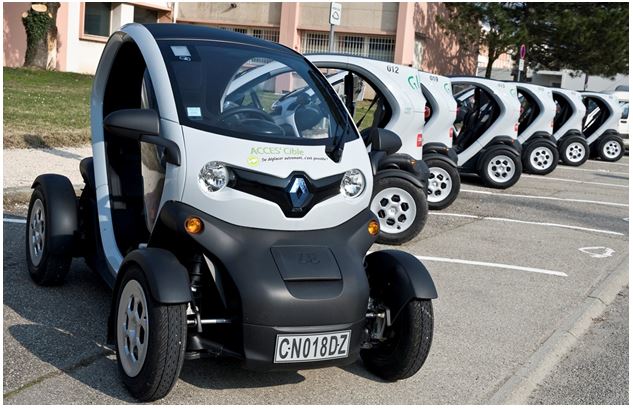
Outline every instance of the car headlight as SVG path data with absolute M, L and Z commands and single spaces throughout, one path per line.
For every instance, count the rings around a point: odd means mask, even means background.
M 341 182 L 341 186 L 340 190 L 343 195 L 349 198 L 353 198 L 357 197 L 364 191 L 366 182 L 365 183 L 365 178 L 360 170 L 356 169 L 353 169 L 346 172 Z
M 200 188 L 206 192 L 215 192 L 220 190 L 228 184 L 229 180 L 229 172 L 226 166 L 222 163 L 213 161 L 204 165 L 200 171 L 198 177 Z

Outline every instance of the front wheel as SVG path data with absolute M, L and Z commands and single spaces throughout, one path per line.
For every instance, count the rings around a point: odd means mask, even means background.
M 151 297 L 146 279 L 142 271 L 137 266 L 131 266 L 126 271 L 117 293 L 116 324 L 116 344 L 118 367 L 124 383 L 134 397 L 142 401 L 151 401 L 159 399 L 168 394 L 178 379 L 184 360 L 187 328 L 186 317 L 186 304 L 168 305 L 156 303 Z
M 581 138 L 570 138 L 563 141 L 559 149 L 561 162 L 566 165 L 571 166 L 579 166 L 585 163 L 589 157 L 589 149 L 586 141 Z
M 621 159 L 624 153 L 624 144 L 622 138 L 618 136 L 613 135 L 609 135 L 604 137 L 600 142 L 598 148 L 599 155 L 602 160 L 610 162 L 615 162 Z
M 436 159 L 429 159 L 426 163 L 429 168 L 430 173 L 428 183 L 428 194 L 427 198 L 429 210 L 441 210 L 451 205 L 457 197 L 459 192 L 461 183 L 459 174 L 457 168 L 444 160 Z
M 490 149 L 483 157 L 480 168 L 480 174 L 486 186 L 499 189 L 505 189 L 514 185 L 519 179 L 522 172 L 522 164 L 520 158 L 515 154 L 505 149 L 497 149 Z
M 421 189 L 405 179 L 394 177 L 385 177 L 377 180 L 374 185 L 374 190 L 370 208 L 378 217 L 380 225 L 380 231 L 377 242 L 382 244 L 399 245 L 407 242 L 416 237 L 424 227 L 428 213 L 428 206 L 425 194 Z
M 433 312 L 431 300 L 424 300 L 414 299 L 407 304 L 399 314 L 392 326 L 385 328 L 384 339 L 369 349 L 361 349 L 361 358 L 368 369 L 376 375 L 388 381 L 396 381 L 410 377 L 417 373 L 423 365 L 430 350 L 433 334 Z
M 534 174 L 543 175 L 549 174 L 556 168 L 559 158 L 557 149 L 551 144 L 543 140 L 538 140 L 531 143 L 524 149 L 523 158 L 523 165 L 524 171 Z

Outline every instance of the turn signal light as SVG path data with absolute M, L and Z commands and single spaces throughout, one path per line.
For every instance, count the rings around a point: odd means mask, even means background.
M 423 141 L 423 137 L 422 133 L 418 133 L 417 135 L 416 144 L 417 147 L 422 147 Z
M 371 220 L 368 224 L 368 231 L 370 235 L 375 236 L 378 234 L 380 229 L 379 224 L 376 220 Z
M 203 231 L 204 225 L 201 219 L 197 217 L 189 216 L 185 221 L 185 229 L 188 233 L 193 234 L 197 234 Z

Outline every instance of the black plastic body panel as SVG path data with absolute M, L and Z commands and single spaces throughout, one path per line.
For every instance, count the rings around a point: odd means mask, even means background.
M 537 140 L 542 140 L 544 139 L 550 142 L 551 142 L 552 146 L 556 147 L 556 142 L 552 135 L 550 133 L 542 131 L 537 131 L 528 138 L 524 144 L 526 146 L 533 142 Z
M 369 290 L 363 262 L 366 253 L 376 238 L 368 234 L 367 223 L 377 218 L 368 208 L 348 221 L 334 228 L 308 231 L 284 231 L 256 229 L 233 225 L 211 216 L 183 203 L 167 202 L 162 208 L 159 219 L 149 243 L 149 247 L 164 247 L 168 249 L 175 239 L 182 239 L 185 245 L 200 247 L 203 252 L 217 261 L 226 272 L 239 292 L 239 303 L 244 324 L 281 327 L 304 326 L 317 326 L 357 322 L 365 317 Z M 307 248 L 318 246 L 330 249 L 343 280 L 297 280 L 286 282 L 275 261 L 271 247 L 301 246 Z M 189 235 L 184 229 L 184 221 L 189 216 L 196 216 L 203 220 L 204 230 L 201 234 Z M 309 259 L 313 256 L 312 251 L 298 251 L 294 254 Z M 322 271 L 323 276 L 335 275 L 337 271 Z
M 49 250 L 52 254 L 73 254 L 77 242 L 78 226 L 78 217 L 77 198 L 73 187 L 69 179 L 64 176 L 56 174 L 44 174 L 38 176 L 32 184 L 32 188 L 40 187 L 44 192 L 49 219 L 54 217 L 54 221 L 46 223 L 49 229 L 50 237 L 47 243 Z
M 586 141 L 585 137 L 581 131 L 576 129 L 569 129 L 559 140 L 558 138 L 557 144 L 559 148 L 564 142 L 570 138 L 578 138 Z

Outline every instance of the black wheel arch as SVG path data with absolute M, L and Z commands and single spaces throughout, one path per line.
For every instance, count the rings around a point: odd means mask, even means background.
M 54 214 L 55 218 L 55 222 L 48 222 L 47 226 L 49 230 L 48 244 L 49 250 L 52 254 L 72 254 L 75 248 L 78 232 L 78 213 L 77 198 L 72 184 L 67 177 L 57 174 L 44 174 L 38 176 L 32 184 L 32 188 L 41 188 L 44 192 L 46 203 L 45 203 L 49 218 Z
M 374 177 L 374 183 L 381 179 L 388 178 L 398 178 L 403 179 L 413 184 L 417 187 L 422 189 L 426 192 L 428 181 L 428 174 L 425 180 L 421 180 L 411 173 L 403 170 L 397 169 L 386 169 L 384 170 L 379 170 L 377 174 Z
M 453 162 L 455 167 L 457 166 L 458 156 L 455 150 L 451 147 L 449 147 L 442 143 L 436 142 L 432 142 L 430 143 L 425 143 L 423 146 L 423 159 L 428 159 L 436 156 L 437 155 L 442 156 Z
M 114 340 L 114 322 L 116 318 L 117 296 L 126 273 L 130 266 L 134 265 L 140 268 L 148 283 L 150 295 L 156 302 L 164 304 L 183 304 L 192 301 L 192 295 L 188 270 L 178 261 L 175 255 L 165 249 L 157 248 L 144 248 L 131 251 L 125 258 L 118 272 L 113 289 L 113 295 L 108 324 L 108 343 L 112 344 Z
M 397 250 L 381 250 L 370 254 L 365 258 L 367 275 L 370 283 L 370 293 L 382 288 L 382 300 L 391 312 L 392 320 L 396 320 L 398 315 L 405 305 L 414 299 L 434 299 L 438 297 L 437 291 L 432 278 L 425 266 L 414 256 L 406 252 Z

